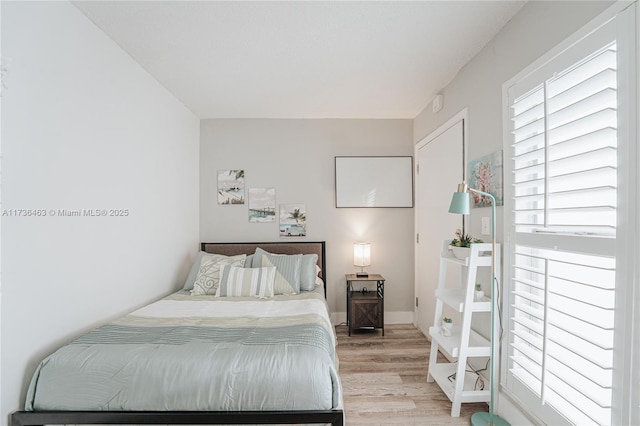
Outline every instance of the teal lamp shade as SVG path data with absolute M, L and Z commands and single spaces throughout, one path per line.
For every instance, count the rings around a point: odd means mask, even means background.
M 468 192 L 464 191 L 465 192 L 454 192 L 449 209 L 449 213 L 461 214 L 465 214 L 465 215 L 470 213 L 470 198 Z

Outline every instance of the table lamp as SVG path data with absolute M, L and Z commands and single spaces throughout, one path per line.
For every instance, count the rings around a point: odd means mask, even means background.
M 358 277 L 368 277 L 368 273 L 364 272 L 364 266 L 370 266 L 371 262 L 371 243 L 354 243 L 354 266 L 360 266 L 362 270 L 355 275 Z

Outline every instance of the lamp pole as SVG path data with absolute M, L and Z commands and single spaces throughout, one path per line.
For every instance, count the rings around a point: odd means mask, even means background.
M 492 249 L 491 280 L 491 297 L 492 301 L 491 310 L 491 349 L 490 366 L 491 370 L 490 377 L 490 398 L 489 413 L 481 412 L 474 413 L 471 418 L 471 424 L 475 426 L 484 425 L 495 426 L 510 425 L 505 420 L 494 414 L 494 395 L 497 377 L 497 372 L 495 368 L 495 361 L 498 351 L 498 347 L 496 340 L 496 329 L 495 316 L 498 306 L 498 292 L 495 269 L 496 259 L 496 201 L 494 196 L 488 193 L 468 187 L 468 191 L 490 198 L 491 202 L 491 227 Z
M 450 213 L 463 214 L 470 214 L 469 192 L 475 193 L 488 197 L 491 201 L 491 231 L 492 243 L 491 276 L 491 342 L 490 365 L 491 370 L 490 377 L 490 397 L 489 412 L 476 412 L 471 417 L 471 425 L 476 426 L 486 425 L 493 426 L 509 426 L 508 422 L 494 414 L 494 397 L 495 387 L 497 380 L 497 371 L 495 367 L 495 360 L 497 359 L 498 351 L 495 315 L 498 310 L 498 285 L 496 277 L 496 201 L 494 196 L 488 193 L 468 187 L 464 181 L 458 185 L 458 189 L 453 195 L 449 211 Z

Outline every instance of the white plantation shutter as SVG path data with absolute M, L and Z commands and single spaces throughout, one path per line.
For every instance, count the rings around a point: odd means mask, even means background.
M 514 259 L 513 289 L 511 359 L 510 372 L 539 397 L 541 402 L 554 408 L 575 424 L 611 424 L 614 312 L 615 292 L 615 260 L 610 257 L 569 253 L 548 249 L 517 244 Z
M 615 22 L 610 22 L 580 42 L 573 45 L 561 59 L 555 58 L 513 84 L 508 90 L 511 139 L 505 148 L 510 160 L 505 177 L 508 193 L 505 216 L 508 222 L 509 253 L 505 259 L 508 295 L 505 306 L 508 314 L 505 318 L 507 356 L 504 386 L 537 417 L 550 424 L 610 425 L 616 417 L 613 413 L 616 316 L 617 276 L 617 248 L 619 180 L 619 107 L 619 56 Z
M 616 220 L 616 192 L 617 136 L 616 55 L 615 44 L 611 44 L 576 66 L 562 74 L 545 82 L 513 103 L 513 147 L 515 203 L 516 232 L 556 232 L 601 235 L 614 235 Z

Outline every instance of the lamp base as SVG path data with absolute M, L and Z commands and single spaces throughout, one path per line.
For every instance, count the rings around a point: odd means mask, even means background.
M 488 412 L 477 412 L 471 415 L 471 426 L 511 426 L 508 422 L 495 414 L 493 416 Z
M 369 274 L 365 272 L 358 272 L 357 274 L 356 272 L 356 277 L 361 277 L 359 278 L 368 277 L 369 275 Z

